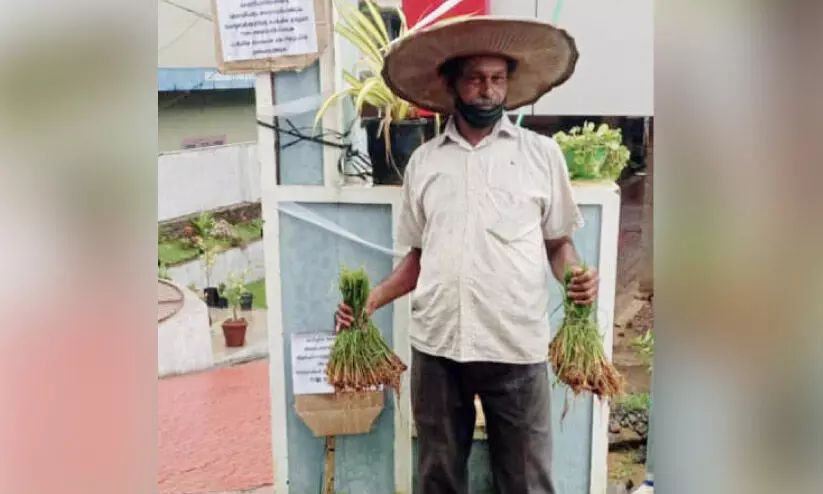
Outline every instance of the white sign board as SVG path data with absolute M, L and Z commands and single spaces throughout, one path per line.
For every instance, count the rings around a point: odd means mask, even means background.
M 334 388 L 328 383 L 326 375 L 326 367 L 335 338 L 334 333 L 325 332 L 317 333 L 303 333 L 293 334 L 291 338 L 292 374 L 294 395 L 311 394 L 329 394 L 334 393 Z
M 225 62 L 269 59 L 275 57 L 310 54 L 318 51 L 317 34 L 315 19 L 314 0 L 216 0 L 217 21 L 219 25 L 222 54 Z

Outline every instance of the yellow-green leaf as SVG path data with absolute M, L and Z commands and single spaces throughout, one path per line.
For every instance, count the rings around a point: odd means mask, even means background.
M 380 47 L 384 46 L 386 42 L 382 38 L 378 30 L 359 10 L 349 6 L 341 6 L 341 15 L 344 17 L 349 28 L 356 32 L 378 52 L 380 51 Z
M 364 0 L 367 6 L 371 15 L 375 25 L 380 31 L 383 37 L 383 42 L 384 46 L 388 44 L 390 40 L 389 39 L 388 31 L 377 7 L 372 0 Z
M 343 69 L 343 77 L 346 82 L 351 86 L 355 88 L 362 88 L 362 82 L 358 80 L 355 76 L 348 71 Z
M 315 119 L 313 124 L 313 128 L 312 132 L 315 133 L 318 125 L 329 108 L 333 104 L 339 99 L 345 96 L 350 94 L 349 89 L 345 90 L 339 91 L 328 98 L 323 104 L 316 114 Z
M 351 42 L 360 52 L 369 57 L 375 62 L 382 65 L 382 57 L 379 50 L 368 37 L 364 37 L 363 34 L 346 26 L 340 25 L 339 24 L 335 26 L 335 30 Z
M 378 82 L 376 79 L 372 78 L 365 83 L 362 88 L 355 103 L 355 112 L 359 115 L 362 111 L 362 109 L 365 99 L 369 96 L 372 89 Z
M 395 11 L 399 18 L 401 23 L 399 37 L 401 37 L 405 35 L 408 29 L 407 19 L 401 8 L 395 7 L 390 7 Z

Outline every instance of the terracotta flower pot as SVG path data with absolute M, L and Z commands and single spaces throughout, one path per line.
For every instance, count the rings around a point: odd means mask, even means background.
M 224 335 L 225 341 L 227 347 L 242 347 L 245 343 L 245 337 L 248 325 L 248 322 L 243 318 L 236 320 L 229 319 L 222 323 L 222 327 Z

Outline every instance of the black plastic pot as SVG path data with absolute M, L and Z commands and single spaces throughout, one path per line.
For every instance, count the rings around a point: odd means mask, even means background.
M 387 29 L 390 41 L 395 39 L 399 36 L 401 25 L 400 17 L 395 9 L 382 7 L 378 9 Z M 358 7 L 361 13 L 365 15 L 369 19 L 371 19 L 371 15 L 370 11 L 364 2 L 361 0 Z
M 214 308 L 218 307 L 220 298 L 218 288 L 214 287 L 208 287 L 204 289 L 205 300 L 207 307 Z
M 240 299 L 240 306 L 241 310 L 251 310 L 253 303 L 253 293 L 244 293 Z
M 387 153 L 386 144 L 386 136 L 382 133 L 378 136 L 381 126 L 381 120 L 377 118 L 364 118 L 362 124 L 366 131 L 368 140 L 368 150 L 372 166 L 373 184 L 378 185 L 401 185 L 406 166 L 412 153 L 427 140 L 434 136 L 434 122 L 430 119 L 423 119 L 407 120 L 392 122 L 389 127 L 389 136 L 391 153 Z

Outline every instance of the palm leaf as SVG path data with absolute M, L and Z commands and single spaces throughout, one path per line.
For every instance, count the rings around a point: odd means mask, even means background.
M 351 42 L 361 53 L 370 57 L 378 64 L 382 64 L 382 57 L 378 48 L 372 42 L 367 35 L 355 29 L 339 24 L 335 26 L 335 31 Z
M 384 46 L 390 42 L 388 31 L 377 7 L 372 0 L 365 0 L 365 4 L 366 4 L 368 8 L 375 25 L 379 29 L 382 36 Z
M 372 77 L 366 80 L 364 85 L 360 90 L 355 105 L 357 115 L 361 114 L 363 102 L 367 103 L 375 107 L 384 107 L 390 111 L 392 108 L 396 107 L 399 100 L 389 89 L 385 84 L 381 77 Z
M 312 133 L 316 132 L 317 127 L 319 123 L 332 104 L 336 102 L 339 99 L 350 94 L 351 89 L 345 89 L 347 90 L 342 90 L 335 93 L 326 100 L 316 114 L 315 119 L 313 124 L 313 128 Z
M 395 11 L 399 18 L 401 23 L 399 37 L 401 37 L 405 35 L 408 29 L 407 19 L 401 8 L 395 7 L 390 7 Z
M 377 22 L 371 22 L 360 10 L 347 6 L 346 6 L 348 17 L 347 21 L 352 28 L 358 28 L 372 40 L 378 49 L 388 43 L 387 34 L 385 37 L 381 34 L 381 30 L 385 32 L 385 26 L 382 21 L 382 18 L 378 17 L 379 23 L 379 27 L 375 25 Z
M 410 103 L 404 100 L 399 100 L 397 107 L 397 114 L 396 116 L 398 120 L 404 120 L 408 115 L 410 108 Z
M 357 34 L 358 41 L 352 41 L 358 48 L 361 52 L 364 51 L 361 45 L 367 45 L 372 52 L 378 55 L 375 61 L 382 62 L 382 56 L 380 56 L 380 48 L 385 44 L 378 30 L 359 10 L 347 5 L 339 5 L 338 9 L 346 28 Z M 343 26 L 340 22 L 334 27 Z
M 377 83 L 376 79 L 372 78 L 365 83 L 361 89 L 355 103 L 355 111 L 357 115 L 360 115 L 366 98 L 369 96 L 372 89 Z
M 354 88 L 361 88 L 363 84 L 360 80 L 348 71 L 343 69 L 343 78 L 348 84 Z

